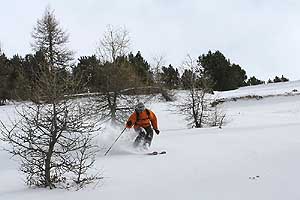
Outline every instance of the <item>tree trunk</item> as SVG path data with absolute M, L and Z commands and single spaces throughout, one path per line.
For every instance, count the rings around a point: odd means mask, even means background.
M 46 181 L 45 186 L 48 187 L 48 185 L 51 189 L 53 185 L 51 178 L 51 159 L 53 154 L 55 143 L 56 145 L 57 139 L 57 115 L 56 106 L 54 102 L 53 105 L 53 115 L 52 128 L 53 128 L 51 136 L 49 143 L 49 148 L 46 156 L 45 163 L 45 177 Z
M 117 99 L 117 94 L 115 91 L 113 94 L 111 105 L 111 118 L 113 123 L 114 121 L 114 124 L 117 120 L 116 114 L 117 108 L 117 101 L 116 103 Z

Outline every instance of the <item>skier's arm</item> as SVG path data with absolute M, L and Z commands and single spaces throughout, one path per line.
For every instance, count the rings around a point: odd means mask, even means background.
M 155 116 L 154 111 L 153 113 L 151 110 L 150 115 L 149 117 L 154 130 L 158 130 L 158 126 L 156 114 Z
M 126 128 L 130 128 L 135 124 L 136 120 L 136 116 L 135 111 L 129 118 L 126 124 Z

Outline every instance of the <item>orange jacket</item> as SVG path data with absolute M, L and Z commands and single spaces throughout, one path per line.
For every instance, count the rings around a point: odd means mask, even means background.
M 143 127 L 147 127 L 151 125 L 152 123 L 152 125 L 154 129 L 158 129 L 157 121 L 157 117 L 156 116 L 151 110 L 145 109 L 144 111 L 138 114 L 138 120 L 137 117 L 137 113 L 135 112 L 130 116 L 126 124 L 126 128 L 130 128 L 133 126 L 135 127 L 133 128 Z M 150 123 L 151 121 L 151 124 Z

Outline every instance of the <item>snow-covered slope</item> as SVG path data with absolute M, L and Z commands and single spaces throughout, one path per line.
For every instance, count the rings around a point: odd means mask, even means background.
M 0 168 L 0 199 L 19 200 L 51 199 L 62 200 L 70 199 L 74 200 L 87 199 L 125 199 L 132 200 L 175 199 L 236 200 L 280 200 L 284 199 L 295 200 L 300 199 L 300 192 L 298 188 L 300 177 L 299 169 L 300 165 L 299 155 L 300 151 L 300 96 L 280 96 L 271 98 L 240 100 L 227 102 L 221 105 L 227 114 L 227 125 L 221 129 L 216 128 L 204 129 L 187 129 L 183 116 L 170 111 L 172 103 L 157 102 L 148 106 L 158 115 L 161 134 L 154 137 L 153 144 L 150 150 L 166 150 L 168 154 L 155 156 L 148 156 L 133 150 L 130 146 L 135 134 L 132 130 L 127 130 L 114 147 L 108 156 L 104 157 L 101 151 L 98 156 L 96 166 L 102 173 L 104 177 L 98 184 L 76 192 L 60 190 L 32 189 L 27 188 L 23 183 L 14 161 L 10 159 L 6 152 L 0 152 L 1 163 Z M 282 94 L 295 89 L 300 90 L 300 82 L 285 83 L 242 88 L 237 90 L 217 94 L 229 97 L 237 97 L 249 94 L 254 95 Z M 106 130 L 99 139 L 99 143 L 105 146 L 109 146 L 122 130 L 106 126 Z M 0 116 L 3 120 L 7 112 L 11 114 L 12 106 L 0 107 Z
M 267 84 L 258 85 L 254 86 L 242 87 L 236 90 L 227 91 L 223 92 L 217 92 L 220 98 L 235 98 L 247 96 L 263 96 L 261 97 L 267 96 L 271 96 L 282 95 L 280 96 L 287 95 L 299 95 L 300 93 L 300 81 L 292 81 L 290 82 L 283 82 Z

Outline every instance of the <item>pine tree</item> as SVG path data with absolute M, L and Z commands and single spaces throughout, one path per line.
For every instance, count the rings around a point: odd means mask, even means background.
M 0 106 L 5 104 L 6 101 L 10 99 L 9 88 L 9 77 L 11 73 L 10 68 L 9 61 L 3 52 L 2 54 L 1 52 L 0 57 Z
M 281 82 L 288 82 L 290 80 L 282 75 L 281 78 Z
M 177 68 L 175 69 L 171 64 L 167 67 L 163 66 L 162 68 L 162 72 L 161 77 L 163 83 L 166 88 L 171 89 L 175 89 L 179 87 L 180 83 L 180 78 L 179 73 Z
M 80 80 L 85 84 L 83 87 L 83 92 L 99 92 L 101 87 L 103 83 L 101 81 L 101 77 L 99 77 L 101 68 L 101 66 L 100 62 L 95 55 L 91 55 L 93 56 L 83 56 L 78 59 L 78 63 L 73 69 L 73 75 L 75 79 Z
M 135 56 L 131 53 L 129 53 L 128 58 L 128 59 L 130 63 L 133 67 L 136 74 L 140 79 L 143 85 L 150 85 L 152 84 L 154 79 L 153 76 L 152 72 L 150 70 L 150 66 L 147 61 L 143 58 L 140 51 L 139 50 Z
M 273 81 L 275 83 L 281 82 L 281 79 L 277 76 L 276 75 Z
M 213 88 L 215 90 L 222 90 L 220 91 L 235 89 L 242 86 L 245 86 L 247 77 L 246 75 L 246 71 L 242 69 L 239 65 L 235 64 L 231 64 L 229 60 L 219 51 L 217 51 L 213 53 L 210 51 L 206 55 L 204 54 L 198 57 L 198 65 L 202 67 L 203 68 L 203 72 L 206 76 L 211 77 L 212 80 L 215 84 Z
M 189 89 L 191 87 L 192 83 L 192 79 L 194 75 L 192 70 L 190 69 L 185 69 L 183 75 L 182 73 L 181 80 L 182 88 L 185 89 Z
M 249 78 L 247 82 L 248 87 L 249 86 L 254 85 L 264 84 L 265 82 L 256 78 L 257 77 L 253 76 Z

